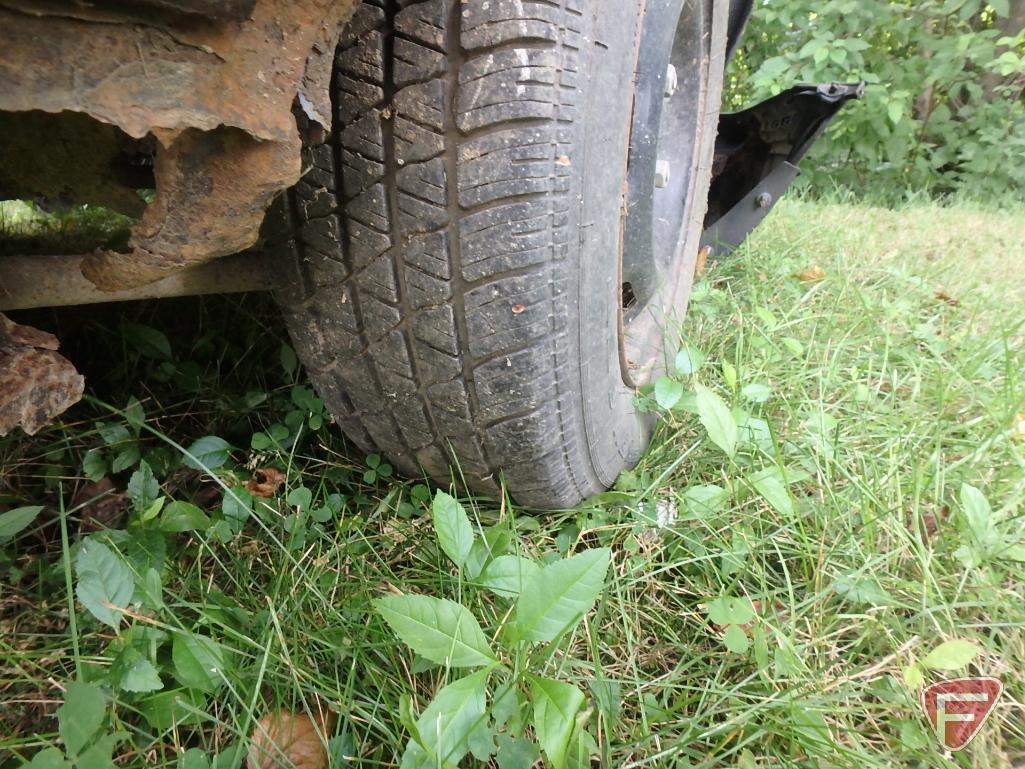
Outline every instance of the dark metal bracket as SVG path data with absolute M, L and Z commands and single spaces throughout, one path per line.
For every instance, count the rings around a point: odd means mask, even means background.
M 765 217 L 799 173 L 797 164 L 823 132 L 826 126 L 847 101 L 862 97 L 865 83 L 800 84 L 741 112 L 721 114 L 713 163 L 713 175 L 701 244 L 719 253 L 733 251 Z

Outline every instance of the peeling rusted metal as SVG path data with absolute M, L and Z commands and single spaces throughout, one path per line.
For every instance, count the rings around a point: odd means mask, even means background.
M 0 313 L 0 437 L 19 426 L 31 436 L 50 420 L 81 399 L 84 388 L 84 379 L 70 362 L 58 353 L 58 340 L 51 334 L 30 327 L 17 324 Z
M 112 291 L 143 285 L 214 258 L 242 251 L 255 243 L 266 209 L 278 191 L 291 185 L 300 175 L 300 144 L 297 133 L 289 142 L 262 142 L 237 129 L 223 128 L 212 131 L 187 130 L 156 157 L 155 176 L 158 194 L 131 233 L 129 254 L 102 250 L 86 257 L 81 272 L 101 290 Z
M 117 127 L 133 138 L 154 137 L 157 143 L 155 166 L 156 196 L 133 231 L 128 254 L 100 252 L 85 262 L 84 273 L 102 290 L 118 290 L 155 281 L 187 266 L 244 249 L 256 242 L 263 213 L 274 194 L 299 179 L 301 142 L 291 108 L 298 101 L 307 117 L 327 125 L 331 112 L 329 91 L 331 57 L 339 34 L 352 11 L 356 0 L 254 0 L 246 18 L 236 21 L 246 3 L 234 3 L 219 19 L 204 14 L 202 0 L 154 0 L 127 4 L 70 5 L 42 0 L 0 0 L 0 111 L 80 112 Z

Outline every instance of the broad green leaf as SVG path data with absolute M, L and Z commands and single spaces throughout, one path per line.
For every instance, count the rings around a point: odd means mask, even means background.
M 493 559 L 508 552 L 512 544 L 513 538 L 512 532 L 504 526 L 492 526 L 484 529 L 483 536 L 475 538 L 465 565 L 463 571 L 466 577 L 472 580 L 478 578 L 487 564 Z
M 1025 545 L 1012 545 L 1001 549 L 997 554 L 1001 558 L 1021 562 L 1025 562 Z
M 717 485 L 700 485 L 687 488 L 683 494 L 684 501 L 689 512 L 697 516 L 702 516 L 711 514 L 721 511 L 729 497 L 729 492 Z
M 222 684 L 225 673 L 225 656 L 223 647 L 211 638 L 186 631 L 180 631 L 174 635 L 172 646 L 172 660 L 174 664 L 176 678 L 186 687 L 209 693 L 213 692 Z
M 862 575 L 852 572 L 839 577 L 834 581 L 833 586 L 837 593 L 854 602 L 867 604 L 875 606 L 888 606 L 894 603 L 893 599 L 879 584 L 872 575 Z
M 515 737 L 502 733 L 497 736 L 498 749 L 496 759 L 499 769 L 531 769 L 539 758 L 538 749 L 533 741 L 523 736 Z
M 533 724 L 536 737 L 553 769 L 563 769 L 566 765 L 566 754 L 575 724 L 576 716 L 585 701 L 584 693 L 571 684 L 530 675 L 529 681 L 533 704 Z
M 994 545 L 999 538 L 991 506 L 982 492 L 978 489 L 968 484 L 962 484 L 960 491 L 960 499 L 967 526 L 978 543 L 986 548 Z
M 171 346 L 166 336 L 161 332 L 151 327 L 124 321 L 122 325 L 122 335 L 126 342 L 143 355 L 158 360 L 171 360 Z
M 821 712 L 809 703 L 797 701 L 792 703 L 789 721 L 800 743 L 808 750 L 817 752 L 830 749 L 832 742 L 830 731 Z
M 523 585 L 529 578 L 533 577 L 540 571 L 540 567 L 534 562 L 517 555 L 503 555 L 493 560 L 485 569 L 481 575 L 480 582 L 496 594 L 505 597 L 515 597 L 519 595 Z
M 477 720 L 477 725 L 471 732 L 467 740 L 470 753 L 475 759 L 486 764 L 497 749 L 495 742 L 496 731 L 491 727 L 488 718 L 482 718 Z
M 887 107 L 887 115 L 892 123 L 896 124 L 899 123 L 904 113 L 904 104 L 902 100 L 898 99 L 895 99 L 888 102 Z
M 664 409 L 671 409 L 679 402 L 684 393 L 684 386 L 680 381 L 668 376 L 661 376 L 656 380 L 654 388 L 654 396 L 657 404 Z
M 685 346 L 680 349 L 675 358 L 675 367 L 678 374 L 688 376 L 693 374 L 704 364 L 706 357 L 702 352 L 689 346 Z
M 117 688 L 127 691 L 141 693 L 157 691 L 164 687 L 156 667 L 133 647 L 127 647 L 111 667 L 111 678 L 116 677 Z
M 94 738 L 104 721 L 106 713 L 107 701 L 99 687 L 94 684 L 78 682 L 70 682 L 65 689 L 64 703 L 57 709 L 58 730 L 64 744 L 65 750 L 70 757 L 77 756 Z
M 439 490 L 434 499 L 432 506 L 432 520 L 439 544 L 444 553 L 460 568 L 465 565 L 474 542 L 474 533 L 466 512 L 460 503 L 450 495 Z
M 237 486 L 230 490 L 225 492 L 222 499 L 222 511 L 225 516 L 240 522 L 244 522 L 252 515 L 253 507 L 253 499 L 251 494 L 248 490 L 241 486 Z
M 748 400 L 757 403 L 763 403 L 770 399 L 772 391 L 768 386 L 762 383 L 751 383 L 741 388 L 741 395 Z
M 750 621 L 756 616 L 750 601 L 746 598 L 740 598 L 728 596 L 721 596 L 710 602 L 708 608 L 708 615 L 710 620 L 717 625 L 743 625 Z
M 411 753 L 418 759 L 421 753 L 426 754 L 430 763 L 423 764 L 403 756 L 402 767 L 457 765 L 469 750 L 469 738 L 484 720 L 486 708 L 486 692 L 489 670 L 482 670 L 450 683 L 441 689 L 415 723 L 423 746 L 412 741 L 406 752 Z
M 117 453 L 111 463 L 111 473 L 119 473 L 135 465 L 141 459 L 141 454 L 139 446 L 135 443 L 131 443 Z
M 145 425 L 146 419 L 145 409 L 137 398 L 131 397 L 128 403 L 124 410 L 124 415 L 125 419 L 137 436 L 144 425 Z
M 232 444 L 225 440 L 214 435 L 209 435 L 201 438 L 193 443 L 189 448 L 189 455 L 181 457 L 181 462 L 188 468 L 201 471 L 216 470 L 226 463 L 232 450 Z
M 195 441 L 188 449 L 188 454 L 182 458 L 183 464 L 193 469 L 203 471 L 219 469 L 227 462 L 232 447 L 228 442 L 217 436 L 204 436 Z
M 211 763 L 212 769 L 240 769 L 246 756 L 246 747 L 245 742 L 240 741 L 229 745 L 221 750 L 213 759 Z
M 132 475 L 127 485 L 127 492 L 134 505 L 136 511 L 143 511 L 150 507 L 158 497 L 159 491 L 159 485 L 149 465 L 145 460 L 141 460 L 136 470 Z
M 108 474 L 108 464 L 103 452 L 99 449 L 92 449 L 86 453 L 83 459 L 82 468 L 85 475 L 90 481 L 97 482 Z
M 794 505 L 788 490 L 781 477 L 779 472 L 773 473 L 761 473 L 750 476 L 748 480 L 759 494 L 777 511 L 786 516 L 792 516 L 794 512 Z
M 749 640 L 743 629 L 737 625 L 729 625 L 726 629 L 723 640 L 725 645 L 729 651 L 739 654 L 745 654 L 749 647 Z
M 737 424 L 730 410 L 720 397 L 703 385 L 695 385 L 696 404 L 700 421 L 705 428 L 710 439 L 729 456 L 733 457 L 736 453 L 739 429 Z
M 515 618 L 512 629 L 514 640 L 550 641 L 573 626 L 590 610 L 603 587 L 611 558 L 611 551 L 606 548 L 585 550 L 569 558 L 556 561 L 546 566 L 526 581 L 516 604 Z
M 127 607 L 134 593 L 134 579 L 132 571 L 122 558 L 106 545 L 94 538 L 88 538 L 82 542 L 76 560 L 76 570 L 78 578 L 76 594 L 83 607 L 99 620 L 117 631 L 123 614 L 121 609 Z
M 946 670 L 953 670 L 966 666 L 976 657 L 980 650 L 978 645 L 970 641 L 956 639 L 940 644 L 921 660 L 921 665 L 929 669 Z
M 902 668 L 902 676 L 906 684 L 911 688 L 917 688 L 924 683 L 924 674 L 921 668 L 916 664 L 912 664 Z
M 22 769 L 70 769 L 71 765 L 66 759 L 64 754 L 60 749 L 53 747 L 48 747 L 37 752 L 30 761 L 22 765 Z
M 17 534 L 32 524 L 42 510 L 44 506 L 25 506 L 10 510 L 0 515 L 0 544 L 9 541 Z
M 208 756 L 205 751 L 199 748 L 191 748 L 179 756 L 178 763 L 178 769 L 210 769 L 210 761 Z
M 738 375 L 736 367 L 728 361 L 724 359 L 721 362 L 721 368 L 724 382 L 730 390 L 734 390 L 737 383 Z
M 166 506 L 162 513 L 159 526 L 162 531 L 176 533 L 192 531 L 205 531 L 210 527 L 211 521 L 202 510 L 192 503 L 180 501 L 173 501 Z
M 391 595 L 374 602 L 375 609 L 405 644 L 418 654 L 433 662 L 454 667 L 469 667 L 489 664 L 497 660 L 478 622 L 466 608 L 450 600 L 418 595 Z
M 312 507 L 313 495 L 312 490 L 305 486 L 300 486 L 290 490 L 286 496 L 286 503 L 301 510 L 308 510 Z
M 203 718 L 203 709 L 205 705 L 205 695 L 197 690 L 185 688 L 177 688 L 170 690 L 152 693 L 139 700 L 138 708 L 139 712 L 150 726 L 159 730 L 168 730 L 176 725 L 182 725 L 199 723 Z
M 592 757 L 598 756 L 601 751 L 596 741 L 589 731 L 580 724 L 581 716 L 578 716 L 578 722 L 570 738 L 566 761 L 566 769 L 591 769 L 592 763 Z
M 292 347 L 283 343 L 279 352 L 279 361 L 284 372 L 290 376 L 294 374 L 298 367 L 298 358 Z
M 75 769 L 115 769 L 115 765 L 112 759 L 115 745 L 122 735 L 116 734 L 104 734 L 78 756 L 75 761 Z

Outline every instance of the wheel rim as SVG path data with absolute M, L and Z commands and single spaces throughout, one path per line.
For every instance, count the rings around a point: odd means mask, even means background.
M 652 0 L 647 5 L 643 24 L 635 89 L 633 121 L 629 154 L 627 206 L 622 257 L 622 324 L 621 345 L 624 362 L 624 379 L 629 384 L 640 384 L 651 367 L 654 350 L 649 336 L 660 329 L 652 329 L 652 312 L 666 294 L 665 288 L 678 282 L 692 192 L 701 103 L 704 15 L 703 4 L 698 0 Z

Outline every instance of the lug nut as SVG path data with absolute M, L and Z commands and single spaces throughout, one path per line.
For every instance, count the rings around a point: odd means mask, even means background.
M 665 97 L 672 97 L 676 92 L 678 85 L 678 78 L 676 69 L 674 65 L 669 64 L 667 68 L 664 93 Z
M 657 188 L 665 188 L 669 183 L 671 175 L 671 166 L 669 160 L 659 160 L 656 162 L 654 183 Z

